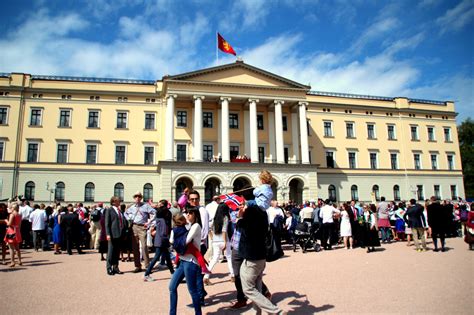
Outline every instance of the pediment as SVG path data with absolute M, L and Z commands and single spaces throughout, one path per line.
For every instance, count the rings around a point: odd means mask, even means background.
M 220 84 L 251 85 L 256 86 L 280 88 L 286 88 L 308 90 L 311 88 L 310 87 L 285 78 L 258 68 L 246 64 L 241 61 L 238 61 L 234 63 L 205 69 L 173 76 L 164 77 L 163 80 L 183 81 L 206 82 Z

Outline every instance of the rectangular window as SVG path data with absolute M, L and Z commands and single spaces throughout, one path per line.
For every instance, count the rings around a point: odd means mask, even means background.
M 388 139 L 391 140 L 396 140 L 395 127 L 395 125 L 388 125 L 387 127 Z
M 346 124 L 346 137 L 349 138 L 353 138 L 355 137 L 354 128 L 354 123 L 350 122 L 349 122 L 347 123 Z
M 97 162 L 97 145 L 93 144 L 94 145 L 87 145 L 86 159 L 86 163 L 89 164 L 96 164 Z
M 432 170 L 437 170 L 438 168 L 437 160 L 437 156 L 436 154 L 432 154 L 430 155 L 431 161 Z
M 66 144 L 58 144 L 57 147 L 57 163 L 67 163 L 68 149 L 68 145 Z
M 128 113 L 126 112 L 118 112 L 117 115 L 117 123 L 116 128 L 119 129 L 126 129 L 127 127 L 127 119 Z
M 331 137 L 333 136 L 332 127 L 332 122 L 326 121 L 323 122 L 324 126 L 324 136 L 327 137 Z
M 308 118 L 307 120 L 307 135 L 310 136 L 311 136 L 311 122 Z
M 4 107 L 0 107 L 0 125 L 6 125 L 8 121 L 8 108 Z
M 265 161 L 265 154 L 264 147 L 260 147 L 262 146 L 258 147 L 258 155 L 259 163 L 264 163 Z
M 70 122 L 71 116 L 71 110 L 60 110 L 60 116 L 59 127 L 71 127 L 71 120 Z
M 147 165 L 153 165 L 154 163 L 154 147 L 152 146 L 145 146 L 144 149 L 144 164 Z
M 42 110 L 40 109 L 32 109 L 31 112 L 30 122 L 30 126 L 41 126 L 41 122 Z
M 209 162 L 213 160 L 214 153 L 213 152 L 213 145 L 203 145 L 203 157 L 204 161 L 208 161 Z
M 263 115 L 261 114 L 257 114 L 257 129 L 260 130 L 264 130 L 264 124 Z
M 332 151 L 326 151 L 326 163 L 328 168 L 334 168 L 335 164 L 334 159 L 334 152 Z
M 99 112 L 97 111 L 89 111 L 88 124 L 88 128 L 98 128 L 99 126 Z
M 284 161 L 287 165 L 289 161 L 289 149 L 288 147 L 284 147 Z
M 148 130 L 154 130 L 155 128 L 155 114 L 153 113 L 145 113 L 145 129 Z
M 435 132 L 434 127 L 427 127 L 428 139 L 428 141 L 433 141 L 437 140 L 435 138 Z
M 417 185 L 417 200 L 421 201 L 424 200 L 424 196 L 423 185 Z
M 354 169 L 356 168 L 356 152 L 349 152 L 348 154 L 349 164 L 349 168 Z
M 177 150 L 176 155 L 177 161 L 186 161 L 187 158 L 186 155 L 187 148 L 185 144 L 177 144 Z
M 449 170 L 453 170 L 455 169 L 454 164 L 454 156 L 450 154 L 448 154 L 447 157 L 448 168 Z
M 370 168 L 373 169 L 377 169 L 377 153 L 372 153 L 374 152 L 370 153 Z
M 236 158 L 239 154 L 239 146 L 231 145 L 229 149 L 230 149 L 230 158 L 231 160 Z
M 375 131 L 375 125 L 373 124 L 367 124 L 367 135 L 368 139 L 374 139 L 376 138 Z
M 203 128 L 213 128 L 213 113 L 211 112 L 203 112 Z
M 398 169 L 398 154 L 396 153 L 391 153 L 390 155 L 391 165 L 391 169 L 394 170 Z
M 38 158 L 39 144 L 37 143 L 29 143 L 28 146 L 27 158 L 27 162 L 38 162 Z
M 282 125 L 283 131 L 288 131 L 288 125 L 287 116 L 282 116 Z
M 0 161 L 4 161 L 4 158 L 5 154 L 4 152 L 5 148 L 5 143 L 4 141 L 0 141 Z
M 411 140 L 413 141 L 417 141 L 419 140 L 418 133 L 418 127 L 416 126 L 412 126 L 410 127 L 411 133 Z
M 239 129 L 239 127 L 238 114 L 234 113 L 230 113 L 229 116 L 229 128 L 232 129 Z
M 177 127 L 187 127 L 187 112 L 185 111 L 177 111 Z
M 453 141 L 451 139 L 451 129 L 449 128 L 444 128 L 444 138 L 445 142 L 449 142 Z
M 436 200 L 441 200 L 440 185 L 434 185 L 434 196 L 438 199 Z
M 456 200 L 458 198 L 457 193 L 457 186 L 455 185 L 450 185 L 451 198 L 452 200 Z
M 416 153 L 412 156 L 414 156 L 414 167 L 416 170 L 420 170 L 421 168 L 421 163 L 420 154 Z
M 115 149 L 115 164 L 121 165 L 125 164 L 125 159 L 126 147 L 123 145 L 117 145 Z

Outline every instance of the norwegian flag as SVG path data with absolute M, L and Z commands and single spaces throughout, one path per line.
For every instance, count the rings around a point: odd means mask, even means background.
M 245 201 L 245 199 L 244 198 L 233 193 L 229 193 L 231 194 L 225 194 L 220 196 L 221 201 L 225 203 L 232 211 L 237 211 L 239 206 L 243 204 Z

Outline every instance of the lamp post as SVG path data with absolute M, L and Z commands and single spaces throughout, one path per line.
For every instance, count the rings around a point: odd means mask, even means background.
M 53 194 L 55 190 L 54 188 L 50 188 L 49 183 L 48 181 L 46 184 L 46 189 L 49 193 L 49 201 L 51 204 L 52 194 Z

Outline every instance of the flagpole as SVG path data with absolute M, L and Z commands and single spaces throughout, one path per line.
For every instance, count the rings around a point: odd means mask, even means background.
M 216 40 L 216 67 L 218 64 L 218 33 L 216 30 L 216 38 L 215 36 Z

